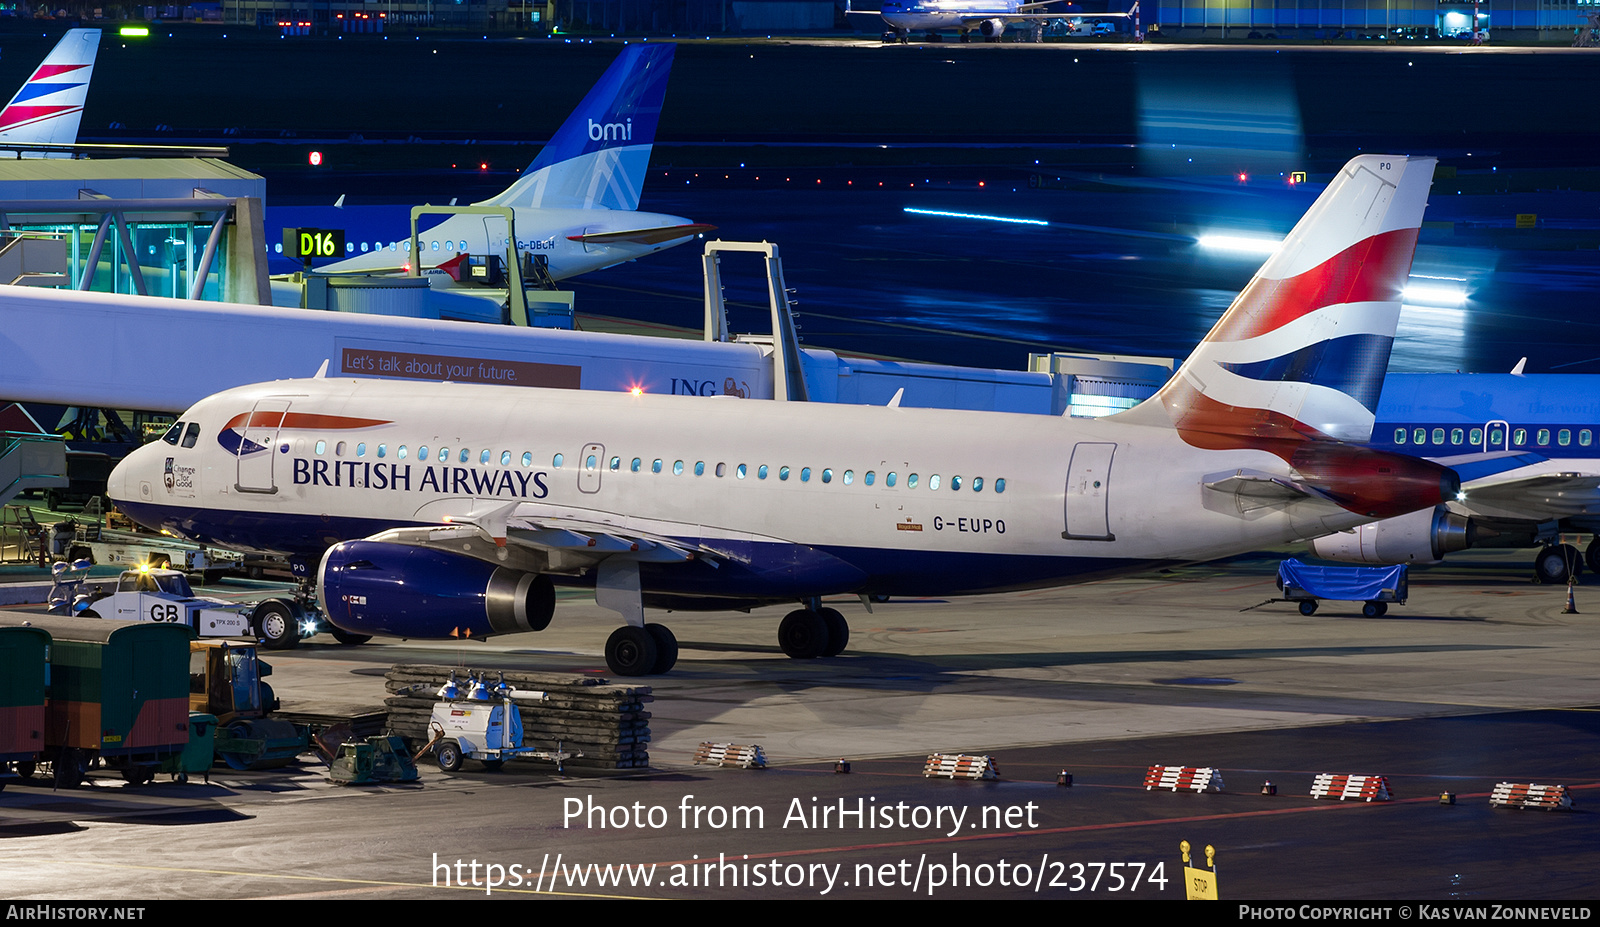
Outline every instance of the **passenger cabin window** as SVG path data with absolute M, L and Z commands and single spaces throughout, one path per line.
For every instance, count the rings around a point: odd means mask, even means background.
M 1500 445 L 1504 440 L 1504 431 L 1499 427 L 1493 427 L 1489 433 L 1489 441 L 1491 445 Z
M 1482 428 L 1475 428 L 1470 431 L 1469 438 L 1469 443 L 1474 446 L 1482 446 L 1484 433 Z
M 524 452 L 521 459 L 522 466 L 526 468 L 531 467 L 533 458 L 531 452 Z
M 1425 444 L 1427 439 L 1427 429 L 1420 427 L 1413 429 L 1413 442 L 1416 444 Z
M 663 468 L 663 460 L 658 458 L 653 460 L 651 467 L 651 472 L 657 474 L 661 473 Z
M 1540 446 L 1547 446 L 1550 442 L 1550 430 L 1547 428 L 1542 428 L 1537 430 L 1537 444 Z
M 642 466 L 642 458 L 633 458 L 630 467 L 631 472 L 637 473 L 641 472 Z
M 1581 429 L 1578 433 L 1578 441 L 1580 446 L 1589 447 L 1592 441 L 1592 433 L 1590 429 Z
M 704 475 L 705 469 L 705 461 L 697 461 L 694 466 L 694 475 L 698 477 Z
M 555 468 L 561 468 L 564 460 L 564 455 L 557 453 L 552 459 L 552 466 Z
M 980 476 L 972 479 L 972 492 L 982 492 L 984 481 Z
M 1005 492 L 1006 484 L 1006 480 L 1003 478 L 998 478 L 995 482 L 995 490 L 996 494 Z
M 1445 435 L 1445 430 L 1442 428 L 1433 428 L 1431 435 L 1431 443 L 1435 445 L 1440 445 L 1444 443 Z
M 833 477 L 833 472 L 831 468 L 825 468 L 822 472 L 822 483 L 831 483 Z
M 895 472 L 891 471 L 886 475 L 885 482 L 887 487 L 892 488 L 896 485 L 898 478 Z
M 1394 443 L 1398 445 L 1403 445 L 1407 443 L 1407 430 L 1403 427 L 1395 428 L 1394 437 Z
M 387 448 L 386 444 L 379 444 L 377 448 L 377 452 L 376 456 L 381 459 L 386 457 L 387 453 Z
M 1561 447 L 1569 446 L 1571 442 L 1571 430 L 1565 428 L 1559 430 L 1557 434 L 1557 442 Z
M 934 491 L 938 489 L 940 484 L 940 477 L 938 474 L 934 474 L 929 478 L 928 485 L 929 491 Z
M 314 453 L 319 456 L 321 456 L 325 453 L 326 447 L 326 442 L 323 440 L 319 440 L 315 442 L 314 449 Z
M 681 459 L 674 462 L 672 469 L 674 475 L 681 475 L 684 471 L 684 463 Z
M 962 479 L 959 475 L 951 476 L 950 487 L 951 491 L 958 491 L 961 487 L 961 483 Z
M 364 442 L 362 443 L 358 443 L 356 449 L 356 456 L 359 458 L 364 457 L 366 453 L 366 446 Z
M 808 482 L 811 476 L 811 467 L 804 467 L 801 471 L 800 478 L 801 482 Z
M 1512 443 L 1519 446 L 1527 444 L 1527 430 L 1524 428 L 1517 428 L 1512 430 Z

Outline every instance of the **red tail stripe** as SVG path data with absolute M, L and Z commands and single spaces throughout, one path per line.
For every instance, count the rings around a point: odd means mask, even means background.
M 7 107 L 0 114 L 0 129 L 9 128 L 28 121 L 82 109 L 76 106 L 35 106 L 17 105 Z
M 29 81 L 30 82 L 71 72 L 90 66 L 87 64 L 69 64 L 65 65 L 42 65 L 32 76 Z
M 1389 231 L 1366 239 L 1301 274 L 1279 280 L 1256 277 L 1248 285 L 1206 341 L 1241 341 L 1275 330 L 1318 309 L 1344 303 L 1397 300 L 1408 276 L 1419 230 L 1414 228 Z

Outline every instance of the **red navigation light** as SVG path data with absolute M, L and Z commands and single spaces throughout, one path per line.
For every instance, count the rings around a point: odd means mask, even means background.
M 311 151 L 308 156 L 308 161 L 311 166 L 321 166 L 323 159 L 322 153 L 319 151 Z

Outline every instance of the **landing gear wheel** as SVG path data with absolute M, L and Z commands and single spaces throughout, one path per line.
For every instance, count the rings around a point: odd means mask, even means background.
M 345 631 L 336 627 L 330 627 L 330 633 L 338 643 L 342 645 L 351 646 L 359 645 L 367 642 L 373 639 L 371 635 L 358 634 Z
M 453 740 L 446 740 L 437 747 L 437 761 L 441 770 L 447 772 L 456 772 L 461 768 L 463 760 L 462 753 L 458 743 Z
M 1301 614 L 1308 617 L 1314 614 L 1317 610 L 1319 602 L 1307 599 L 1300 602 L 1298 607 Z
M 132 766 L 122 770 L 121 774 L 124 780 L 131 785 L 137 786 L 149 783 L 154 777 L 154 771 L 152 767 L 146 766 Z
M 253 629 L 257 635 L 269 649 L 289 649 L 298 645 L 299 639 L 297 623 L 291 610 L 284 602 L 270 600 L 260 604 L 255 611 L 252 620 Z
M 606 661 L 611 672 L 620 676 L 642 676 L 653 672 L 658 656 L 658 648 L 654 636 L 644 628 L 626 625 L 613 632 L 606 644 Z
M 1387 604 L 1380 601 L 1370 601 L 1363 603 L 1362 611 L 1363 617 L 1372 618 L 1376 618 L 1381 617 L 1387 613 Z
M 656 659 L 650 671 L 651 675 L 661 675 L 670 671 L 675 664 L 679 652 L 678 643 L 670 629 L 660 624 L 646 624 L 644 628 L 654 640 L 657 650 Z
M 794 659 L 812 659 L 824 655 L 829 645 L 828 627 L 826 622 L 818 612 L 803 609 L 789 613 L 781 623 L 778 633 L 779 644 L 786 655 Z
M 819 609 L 818 614 L 826 625 L 828 643 L 821 656 L 834 657 L 843 652 L 848 643 L 850 634 L 848 622 L 840 611 L 827 607 Z
M 1600 575 L 1600 535 L 1597 535 L 1595 539 L 1589 544 L 1586 550 L 1585 560 L 1590 570 Z
M 1562 544 L 1544 547 L 1536 557 L 1534 565 L 1535 574 L 1539 582 L 1554 585 L 1566 584 L 1570 576 L 1575 578 L 1581 571 L 1583 560 L 1573 546 Z
M 24 779 L 31 779 L 35 774 L 37 767 L 35 762 L 29 761 L 22 761 L 13 764 L 13 770 L 18 777 Z

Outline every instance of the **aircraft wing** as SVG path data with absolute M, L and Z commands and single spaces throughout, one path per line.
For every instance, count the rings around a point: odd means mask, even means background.
M 1477 514 L 1497 518 L 1542 521 L 1600 512 L 1600 474 L 1571 472 L 1548 472 L 1526 476 L 1487 481 L 1466 487 L 1463 499 L 1456 506 Z
M 696 223 L 689 224 L 629 230 L 601 232 L 567 236 L 568 240 L 589 244 L 600 245 L 619 243 L 628 243 L 648 245 L 661 243 L 713 231 L 718 227 L 713 225 Z

